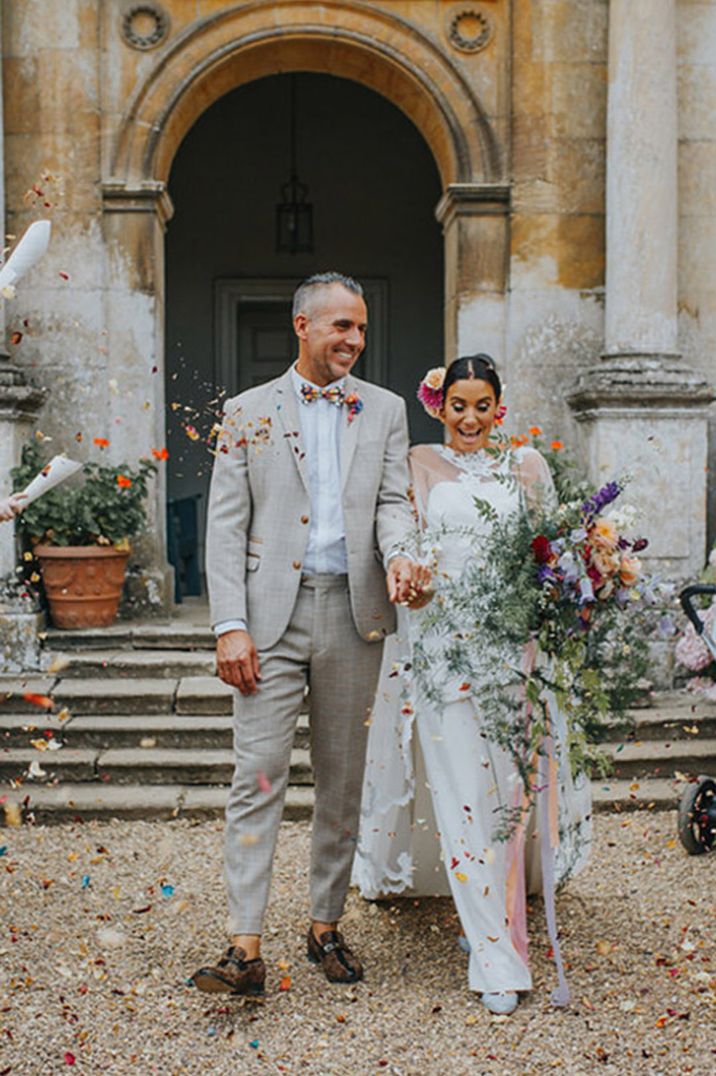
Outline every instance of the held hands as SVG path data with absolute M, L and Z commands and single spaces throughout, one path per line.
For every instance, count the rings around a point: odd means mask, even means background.
M 431 578 L 431 571 L 425 566 L 417 563 L 409 558 L 402 556 L 395 556 L 389 563 L 387 574 L 387 584 L 389 600 L 394 603 L 405 605 L 412 609 L 418 609 L 427 604 L 432 598 L 432 592 L 430 588 Z
M 224 682 L 237 688 L 243 696 L 256 694 L 261 676 L 258 654 L 250 634 L 242 630 L 233 630 L 222 634 L 217 641 L 217 670 L 219 678 Z

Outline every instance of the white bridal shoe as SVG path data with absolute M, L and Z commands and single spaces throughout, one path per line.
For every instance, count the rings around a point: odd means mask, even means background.
M 482 993 L 481 998 L 482 1003 L 492 1014 L 499 1015 L 509 1015 L 513 1013 L 517 1007 L 518 1003 L 518 994 L 514 991 L 497 991 L 495 992 L 486 992 Z

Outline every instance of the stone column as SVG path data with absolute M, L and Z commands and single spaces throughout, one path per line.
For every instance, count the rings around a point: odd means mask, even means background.
M 39 642 L 37 634 L 40 617 L 31 599 L 21 597 L 22 588 L 17 586 L 15 529 L 13 523 L 0 523 L 0 674 L 17 672 L 39 668 Z M 6 347 L 5 300 L 0 297 L 0 496 L 6 496 L 11 490 L 10 469 L 18 463 L 22 444 L 45 396 L 44 392 L 28 385 L 20 369 L 10 363 Z M 5 237 L 5 209 L 2 90 L 2 30 L 0 25 L 0 230 Z
M 581 375 L 568 398 L 583 429 L 591 477 L 600 483 L 627 471 L 632 479 L 625 497 L 640 509 L 642 531 L 651 539 L 647 554 L 656 568 L 676 577 L 689 577 L 701 569 L 705 558 L 707 407 L 714 395 L 709 383 L 679 358 L 677 335 L 677 99 L 676 95 L 675 0 L 651 0 L 647 3 L 610 0 L 607 138 L 607 241 L 605 351 L 600 361 Z
M 480 350 L 494 355 L 499 360 L 505 353 L 505 300 L 508 257 L 508 223 L 510 188 L 505 184 L 450 184 L 436 207 L 436 216 L 443 228 L 445 240 L 445 271 L 446 361 L 450 362 L 459 355 Z

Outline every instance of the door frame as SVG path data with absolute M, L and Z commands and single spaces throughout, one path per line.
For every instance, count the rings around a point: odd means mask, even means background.
M 232 382 L 231 357 L 238 354 L 237 325 L 238 308 L 243 302 L 255 306 L 264 303 L 268 306 L 290 301 L 302 278 L 235 278 L 217 278 L 214 283 L 214 354 L 213 358 L 214 384 L 221 390 Z M 387 388 L 389 373 L 389 281 L 385 278 L 374 277 L 360 279 L 369 313 L 369 347 L 366 354 L 365 379 Z

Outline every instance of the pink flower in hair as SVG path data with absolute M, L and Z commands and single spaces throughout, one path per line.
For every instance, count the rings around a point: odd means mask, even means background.
M 417 397 L 428 414 L 434 418 L 438 418 L 443 405 L 443 386 L 446 374 L 446 369 L 443 365 L 429 370 L 420 382 L 417 391 Z

